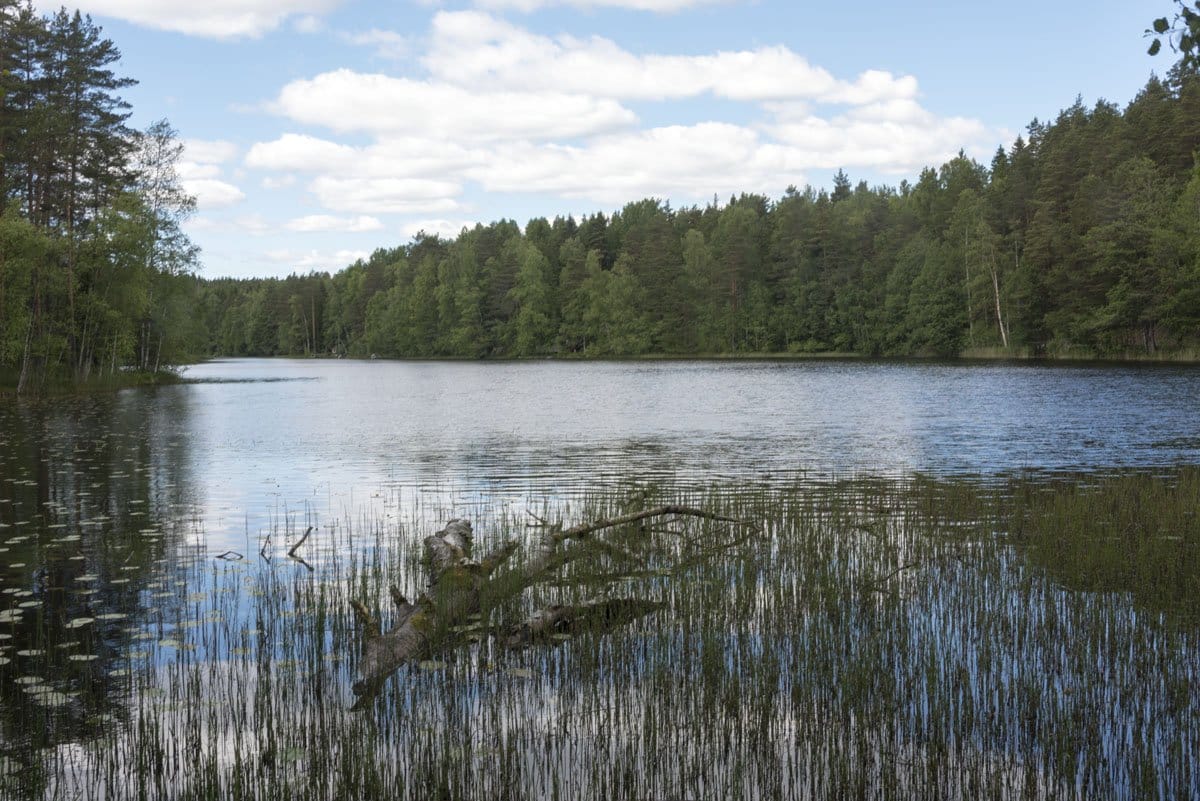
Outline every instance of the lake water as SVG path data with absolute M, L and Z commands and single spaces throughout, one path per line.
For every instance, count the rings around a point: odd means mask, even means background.
M 157 697 L 154 725 L 196 728 L 171 716 L 194 702 L 195 687 L 224 682 L 217 696 L 251 697 L 269 673 L 322 683 L 290 711 L 324 717 L 347 706 L 350 668 L 336 660 L 327 673 L 295 666 L 352 651 L 355 633 L 344 602 L 383 587 L 367 568 L 386 565 L 411 597 L 422 585 L 414 544 L 451 515 L 522 527 L 526 512 L 603 493 L 655 498 L 656 488 L 744 494 L 751 509 L 772 492 L 862 478 L 926 475 L 984 486 L 1015 475 L 1110 474 L 1133 468 L 1166 475 L 1179 466 L 1200 464 L 1200 368 L 1184 366 L 881 363 L 861 361 L 435 363 L 302 360 L 220 360 L 188 368 L 184 384 L 35 402 L 5 400 L 0 412 L 0 701 L 0 799 L 14 786 L 70 797 L 80 786 L 39 773 L 36 754 L 49 747 L 56 769 L 78 777 L 103 768 L 111 778 L 130 766 L 90 762 L 76 748 L 119 730 L 134 753 L 153 740 L 130 713 Z M 1026 572 L 1007 550 L 940 579 L 921 603 L 856 612 L 833 628 L 807 613 L 798 587 L 852 585 L 866 565 L 878 576 L 912 567 L 914 519 L 897 517 L 902 501 L 850 501 L 845 526 L 896 535 L 885 548 L 816 526 L 832 539 L 790 567 L 759 564 L 758 617 L 725 621 L 727 663 L 748 648 L 761 655 L 768 630 L 779 640 L 777 656 L 801 672 L 815 670 L 789 632 L 793 617 L 823 644 L 883 625 L 919 633 L 898 656 L 880 648 L 898 683 L 925 670 L 917 655 L 962 651 L 959 680 L 968 675 L 974 704 L 993 707 L 1000 746 L 982 729 L 971 737 L 970 769 L 985 777 L 1019 775 L 1028 755 L 1005 753 L 1004 736 L 1037 754 L 1053 751 L 990 683 L 1042 676 L 1032 708 L 1063 716 L 1073 709 L 1069 696 L 1053 697 L 1076 669 L 1080 682 L 1099 681 L 1096 760 L 1061 786 L 1037 771 L 1038 788 L 1085 787 L 1133 798 L 1142 773 L 1124 766 L 1119 733 L 1136 724 L 1154 735 L 1142 757 L 1159 767 L 1159 788 L 1174 792 L 1200 779 L 1191 754 L 1167 748 L 1178 722 L 1144 718 L 1148 709 L 1196 710 L 1178 688 L 1200 664 L 1195 636 L 1159 633 L 1156 619 L 1113 592 L 1101 606 Z M 690 588 L 672 589 L 659 572 L 647 596 L 689 615 L 722 603 L 716 588 L 746 577 L 714 568 Z M 275 756 L 270 724 L 247 727 L 223 707 L 202 728 L 222 731 L 209 746 L 235 762 L 241 748 Z M 1146 689 L 1131 690 L 1116 654 L 1159 640 Z M 975 650 L 1005 626 L 1051 633 L 998 660 Z M 841 770 L 824 740 L 822 757 L 787 781 L 829 792 Z M 1076 662 L 1061 638 L 1093 627 L 1117 632 L 1089 663 Z M 509 700 L 511 712 L 574 699 L 576 684 L 561 681 Z M 927 768 L 927 744 L 877 742 L 878 732 L 845 732 L 855 749 L 898 748 Z M 848 645 L 828 656 L 830 676 L 879 673 Z M 721 783 L 741 767 L 705 773 L 709 746 L 683 741 L 705 783 Z M 857 545 L 826 572 L 804 576 L 844 536 Z M 285 551 L 309 525 L 318 531 L 304 552 L 308 567 L 286 560 Z M 814 521 L 785 503 L 778 531 L 806 532 Z M 957 620 L 987 621 L 994 616 L 1004 624 L 943 639 Z M 649 651 L 627 667 L 636 678 L 659 660 L 665 676 L 674 663 Z M 924 707 L 884 726 L 895 734 L 938 711 Z M 552 658 L 514 663 L 514 676 L 542 675 Z M 573 743 L 561 759 L 592 762 L 592 740 Z M 414 728 L 407 733 L 436 760 L 459 746 L 431 745 Z M 663 640 L 666 654 L 686 650 L 688 626 Z M 541 766 L 539 793 L 562 792 L 556 773 Z M 480 666 L 469 681 L 471 704 L 491 679 Z M 1030 597 L 1056 611 L 1049 620 L 1023 612 Z M 340 738 L 360 724 L 334 716 L 327 730 Z M 805 695 L 781 678 L 762 691 Z M 630 704 L 647 688 L 636 684 L 612 704 Z M 956 737 L 964 724 L 954 713 L 941 724 Z M 644 794 L 664 786 L 648 779 L 627 789 Z M 365 747 L 394 756 L 394 738 Z M 745 796 L 769 797 L 772 778 Z M 896 714 L 870 706 L 850 717 Z M 847 595 L 839 608 L 857 608 L 861 596 Z M 808 726 L 790 716 L 770 726 Z
M 959 365 L 846 361 L 765 362 L 437 363 L 292 360 L 227 360 L 193 366 L 186 374 L 189 384 L 0 410 L 0 438 L 29 445 L 41 438 L 48 470 L 74 472 L 80 467 L 62 449 L 93 448 L 96 441 L 127 442 L 148 458 L 143 469 L 176 485 L 209 520 L 209 534 L 243 529 L 266 512 L 311 508 L 331 515 L 360 505 L 383 488 L 443 489 L 463 497 L 573 491 L 602 484 L 662 480 L 705 482 L 730 478 L 781 481 L 911 472 L 987 476 L 1024 470 L 1074 471 L 1200 463 L 1200 369 L 1192 367 L 1122 366 Z M 7 469 L 14 475 L 35 469 L 10 447 Z

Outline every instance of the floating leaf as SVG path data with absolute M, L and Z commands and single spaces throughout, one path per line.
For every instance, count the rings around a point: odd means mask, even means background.
M 51 691 L 37 696 L 34 700 L 42 706 L 51 707 L 60 707 L 65 705 L 71 701 L 69 697 L 61 693 L 55 691 Z
M 95 618 L 89 617 L 79 617 L 73 619 L 66 624 L 66 628 L 71 629 L 77 629 L 86 626 L 95 622 Z

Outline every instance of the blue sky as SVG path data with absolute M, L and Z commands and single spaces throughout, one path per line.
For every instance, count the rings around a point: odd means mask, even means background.
M 469 2 L 332 0 L 82 0 L 81 4 L 123 51 L 122 72 L 141 83 L 127 92 L 138 128 L 166 116 L 189 144 L 180 174 L 200 203 L 187 231 L 201 248 L 204 276 L 262 276 L 337 269 L 375 249 L 405 243 L 419 229 L 450 235 L 478 221 L 612 210 L 649 195 L 687 206 L 745 190 L 779 196 L 789 184 L 827 186 L 839 166 L 855 180 L 894 184 L 963 150 L 984 162 L 1035 118 L 1050 119 L 1077 97 L 1128 104 L 1153 70 L 1165 73 L 1171 58 L 1146 56 L 1142 30 L 1172 7 L 1166 0 L 1031 1 L 934 3 L 743 0 L 473 0 Z

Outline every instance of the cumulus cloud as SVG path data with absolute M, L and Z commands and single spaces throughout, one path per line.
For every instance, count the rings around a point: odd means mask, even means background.
M 235 205 L 245 199 L 245 194 L 237 187 L 225 181 L 209 178 L 181 179 L 181 184 L 186 192 L 196 198 L 198 207 L 202 210 L 223 208 Z
M 911 101 L 871 104 L 828 118 L 802 113 L 793 116 L 781 109 L 778 120 L 764 127 L 781 146 L 802 154 L 805 166 L 831 169 L 851 165 L 871 168 L 895 174 L 912 172 L 945 159 L 960 149 L 988 139 L 988 129 L 978 120 L 959 117 L 940 118 Z
M 404 233 L 458 234 L 462 214 L 477 212 L 463 197 L 473 192 L 550 194 L 563 199 L 617 204 L 650 195 L 690 203 L 744 190 L 776 194 L 815 170 L 866 169 L 876 173 L 907 173 L 947 159 L 959 150 L 986 155 L 997 136 L 976 119 L 937 116 L 921 105 L 915 77 L 870 69 L 850 78 L 836 76 L 786 47 L 772 46 L 695 55 L 636 54 L 609 39 L 542 36 L 479 11 L 437 13 L 421 59 L 425 75 L 401 77 L 341 69 L 286 84 L 269 106 L 301 129 L 313 125 L 324 132 L 289 132 L 249 148 L 244 166 L 305 181 L 308 192 L 332 215 L 313 215 L 304 225 L 338 227 L 371 215 L 403 215 L 414 219 L 400 224 Z M 730 101 L 713 115 L 733 108 L 737 117 L 644 128 L 624 102 L 656 103 L 669 114 L 670 103 L 708 96 Z M 346 133 L 357 134 L 354 145 L 338 139 Z M 503 216 L 502 208 L 484 216 Z
M 567 6 L 585 9 L 600 8 L 617 8 L 664 13 L 680 11 L 689 8 L 726 2 L 731 0 L 476 0 L 476 6 L 493 9 L 511 9 L 526 12 L 530 12 L 543 8 L 557 6 Z
M 490 163 L 468 173 L 487 190 L 511 192 L 530 191 L 551 192 L 562 196 L 617 203 L 649 195 L 706 199 L 714 193 L 744 190 L 776 189 L 775 183 L 796 179 L 799 167 L 784 149 L 763 142 L 755 131 L 735 124 L 705 123 L 692 126 L 669 126 L 600 138 L 581 146 L 543 145 L 521 142 L 498 149 Z
M 117 18 L 143 26 L 210 38 L 222 38 L 257 37 L 278 27 L 290 17 L 304 17 L 325 13 L 339 4 L 341 0 L 206 0 L 202 2 L 179 2 L 175 0 L 81 0 L 77 4 L 83 12 Z
M 421 60 L 434 78 L 460 86 L 505 91 L 559 91 L 614 98 L 656 100 L 687 98 L 706 94 L 741 101 L 758 101 L 808 98 L 825 102 L 862 103 L 916 96 L 916 79 L 876 70 L 866 71 L 853 81 L 840 80 L 784 46 L 775 46 L 702 55 L 637 55 L 604 38 L 550 37 L 539 35 L 481 12 L 439 12 L 433 21 L 429 52 Z
M 340 132 L 368 132 L 380 134 L 408 134 L 482 141 L 510 138 L 574 138 L 634 124 L 635 115 L 611 99 L 550 91 L 475 91 L 442 83 L 340 69 L 305 80 L 298 80 L 285 85 L 270 108 L 297 122 L 318 125 Z
M 181 159 L 176 165 L 176 172 L 185 191 L 196 198 L 199 209 L 203 211 L 233 206 L 245 199 L 245 194 L 235 185 L 223 179 L 221 165 L 237 157 L 238 147 L 224 140 L 202 140 L 190 139 L 184 141 L 184 151 Z
M 284 226 L 288 230 L 296 232 L 338 232 L 353 233 L 377 231 L 383 229 L 383 223 L 376 217 L 365 215 L 354 217 L 340 217 L 332 215 L 309 215 L 289 220 Z
M 422 219 L 406 223 L 401 227 L 401 233 L 410 240 L 420 233 L 437 236 L 448 239 L 452 239 L 458 236 L 464 228 L 472 228 L 477 222 L 473 220 Z
M 269 142 L 256 143 L 248 152 L 245 161 L 248 167 L 304 173 L 336 173 L 341 176 L 431 178 L 459 172 L 470 166 L 484 163 L 490 156 L 489 151 L 475 147 L 466 147 L 444 138 L 437 139 L 414 137 L 381 137 L 369 146 L 354 147 L 307 135 L 289 133 Z
M 301 271 L 322 270 L 331 271 L 340 269 L 354 262 L 369 257 L 368 251 L 345 249 L 334 251 L 274 249 L 265 252 L 263 256 L 267 261 L 288 266 L 294 270 Z
M 383 213 L 398 214 L 452 211 L 460 207 L 455 197 L 461 193 L 461 185 L 455 182 L 420 179 L 385 177 L 370 178 L 321 175 L 311 182 L 309 188 L 324 207 L 336 211 L 362 213 Z

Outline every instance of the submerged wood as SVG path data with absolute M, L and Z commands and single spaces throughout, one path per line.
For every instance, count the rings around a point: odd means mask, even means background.
M 503 645 L 507 648 L 515 648 L 552 641 L 555 635 L 573 635 L 588 631 L 600 633 L 625 625 L 664 607 L 665 603 L 633 598 L 616 598 L 574 605 L 552 605 L 536 612 L 523 622 L 509 629 L 504 636 Z
M 351 689 L 358 698 L 353 708 L 367 707 L 390 675 L 405 664 L 421 659 L 448 642 L 472 617 L 480 614 L 483 594 L 490 593 L 492 601 L 510 597 L 554 575 L 561 567 L 584 553 L 585 542 L 599 532 L 666 515 L 688 516 L 743 525 L 751 524 L 691 507 L 668 505 L 567 528 L 542 523 L 543 534 L 530 549 L 529 558 L 520 566 L 495 575 L 520 547 L 515 541 L 507 541 L 479 562 L 472 559 L 473 533 L 469 520 L 452 519 L 443 529 L 424 539 L 425 559 L 430 574 L 429 589 L 411 603 L 394 586 L 389 589 L 396 608 L 396 618 L 386 633 L 361 602 L 353 599 L 350 603 L 363 629 L 363 649 L 358 678 Z M 511 648 L 532 643 L 556 633 L 568 633 L 589 627 L 610 628 L 627 623 L 658 609 L 662 605 L 640 599 L 613 599 L 586 604 L 548 608 L 517 625 L 502 627 L 504 644 Z M 635 558 L 622 550 L 620 557 Z

